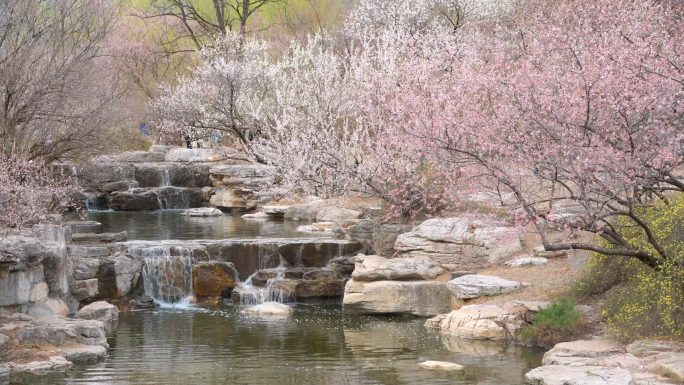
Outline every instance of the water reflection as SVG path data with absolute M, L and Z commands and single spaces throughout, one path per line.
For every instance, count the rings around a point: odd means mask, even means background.
M 284 238 L 303 237 L 310 238 L 322 235 L 297 232 L 297 227 L 307 222 L 278 219 L 260 220 L 246 220 L 237 215 L 226 215 L 219 217 L 200 218 L 181 216 L 182 211 L 164 210 L 151 212 L 117 212 L 111 211 L 91 212 L 87 213 L 87 220 L 93 220 L 102 223 L 104 232 L 114 232 L 127 231 L 129 240 L 152 240 L 175 239 L 184 240 L 203 239 L 253 238 L 260 237 L 264 238 L 273 237 Z
M 298 305 L 292 318 L 286 320 L 257 318 L 243 314 L 238 307 L 205 308 L 194 311 L 162 310 L 121 314 L 118 327 L 109 340 L 111 347 L 108 358 L 99 364 L 74 368 L 64 373 L 53 373 L 42 376 L 28 374 L 12 376 L 13 384 L 276 384 L 334 384 L 523 384 L 523 374 L 533 366 L 523 356 L 541 356 L 538 350 L 505 343 L 484 342 L 486 354 L 479 354 L 481 341 L 447 342 L 438 334 L 427 331 L 423 326 L 424 319 L 393 317 L 355 317 L 343 315 L 339 304 L 322 305 Z M 417 364 L 425 360 L 452 361 L 467 367 L 464 373 L 451 373 L 418 369 Z

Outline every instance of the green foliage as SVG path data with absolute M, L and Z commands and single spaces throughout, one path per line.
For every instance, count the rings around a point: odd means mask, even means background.
M 576 286 L 576 294 L 580 296 L 606 295 L 602 311 L 608 329 L 618 340 L 625 341 L 649 337 L 684 337 L 684 270 L 681 266 L 684 261 L 684 196 L 677 194 L 665 202 L 637 209 L 635 213 L 651 227 L 653 236 L 664 249 L 667 259 L 659 258 L 663 263 L 659 269 L 655 270 L 632 258 L 596 255 L 590 259 L 583 277 Z M 653 255 L 658 255 L 643 230 L 626 218 L 621 218 L 614 224 L 621 234 L 635 249 L 647 251 Z
M 543 346 L 551 346 L 557 343 L 570 340 L 583 330 L 584 322 L 580 314 L 575 308 L 576 303 L 574 299 L 564 298 L 558 302 L 554 303 L 548 308 L 539 310 L 535 317 L 533 325 L 522 329 L 521 334 L 522 339 L 535 344 Z

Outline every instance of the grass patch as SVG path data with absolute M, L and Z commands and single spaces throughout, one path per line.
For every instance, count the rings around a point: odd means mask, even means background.
M 521 332 L 521 337 L 523 341 L 533 344 L 547 347 L 552 346 L 560 342 L 569 341 L 578 335 L 584 330 L 585 322 L 579 312 L 575 308 L 576 300 L 568 298 L 563 298 L 558 302 L 553 303 L 550 307 L 539 310 L 534 319 L 533 325 L 523 328 Z

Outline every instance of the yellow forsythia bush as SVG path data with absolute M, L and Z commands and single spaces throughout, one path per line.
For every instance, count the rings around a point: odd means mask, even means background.
M 655 271 L 634 258 L 594 255 L 587 265 L 585 275 L 576 286 L 579 295 L 605 294 L 603 313 L 607 328 L 617 339 L 626 341 L 647 337 L 684 337 L 684 269 L 680 266 L 684 265 L 684 193 L 670 198 L 669 204 L 660 203 L 650 207 L 640 208 L 635 211 L 643 220 L 650 224 L 654 237 L 664 248 L 669 261 L 664 263 L 661 269 Z M 621 218 L 614 224 L 625 239 L 638 249 L 648 251 L 654 255 L 658 255 L 648 242 L 645 232 L 638 226 L 626 218 Z

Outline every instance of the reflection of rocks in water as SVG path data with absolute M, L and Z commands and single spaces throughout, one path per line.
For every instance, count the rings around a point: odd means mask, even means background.
M 513 344 L 508 341 L 476 340 L 460 338 L 461 337 L 446 335 L 441 335 L 442 342 L 445 348 L 452 352 L 476 356 L 493 356 L 506 353 L 506 352 Z

